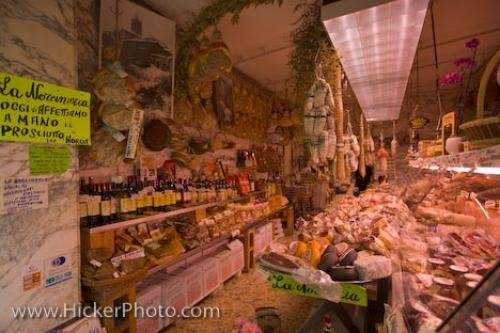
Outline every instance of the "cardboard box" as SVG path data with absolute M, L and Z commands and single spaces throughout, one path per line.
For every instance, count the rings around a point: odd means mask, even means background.
M 137 316 L 136 320 L 137 326 L 137 332 L 146 333 L 155 333 L 162 329 L 162 319 L 157 312 L 155 317 L 149 317 L 147 310 L 148 307 L 159 309 L 159 306 L 162 305 L 162 290 L 161 286 L 157 284 L 150 285 L 144 286 L 143 285 L 143 289 L 138 290 L 137 297 Z

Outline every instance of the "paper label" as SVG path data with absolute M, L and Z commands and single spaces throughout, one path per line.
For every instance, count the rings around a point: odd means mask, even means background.
M 103 216 L 110 216 L 111 214 L 111 202 L 110 200 L 100 201 L 100 214 Z
M 21 209 L 29 209 L 48 208 L 48 179 L 45 177 L 26 177 L 24 178 L 8 178 L 1 180 L 0 178 L 0 211 L 6 213 L 15 211 Z
M 145 250 L 141 248 L 141 249 L 136 250 L 119 256 L 111 258 L 111 262 L 114 267 L 119 267 L 121 263 L 122 260 L 127 259 L 131 259 L 140 258 L 145 256 L 144 251 Z
M 67 255 L 62 255 L 51 258 L 45 261 L 45 287 L 47 287 L 55 285 L 72 278 L 71 258 L 71 254 L 65 254 Z
M 31 263 L 28 265 L 24 266 L 22 271 L 23 287 L 24 292 L 41 287 L 42 275 L 41 267 L 40 263 Z
M 144 179 L 149 181 L 153 181 L 157 179 L 156 158 L 154 154 L 143 154 L 140 158 L 140 169 L 141 175 Z
M 86 145 L 91 145 L 90 130 L 90 97 L 89 93 L 16 76 L 0 72 L 0 141 Z
M 125 155 L 125 158 L 130 159 L 134 159 L 136 154 L 138 142 L 141 130 L 143 117 L 144 112 L 139 109 L 134 109 L 133 111 L 131 123 L 129 129 L 127 144 Z
M 59 174 L 67 171 L 70 165 L 70 161 L 71 153 L 66 146 L 39 146 L 33 145 L 29 147 L 29 160 L 30 174 L 33 175 Z
M 324 298 L 311 286 L 300 283 L 290 276 L 285 274 L 275 273 L 270 273 L 268 280 L 271 284 L 271 288 L 286 291 L 292 294 L 297 295 L 318 298 Z M 355 285 L 341 283 L 342 290 L 342 294 L 340 302 L 345 303 L 353 304 L 366 307 L 367 305 L 367 293 L 365 288 Z

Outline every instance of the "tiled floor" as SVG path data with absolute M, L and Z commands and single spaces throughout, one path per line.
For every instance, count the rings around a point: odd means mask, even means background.
M 281 333 L 292 333 L 297 331 L 308 316 L 313 308 L 318 305 L 318 300 L 303 297 L 295 296 L 279 291 L 273 291 L 263 275 L 256 270 L 249 273 L 243 273 L 240 277 L 235 277 L 226 282 L 221 290 L 210 296 L 197 305 L 202 306 L 219 307 L 221 314 L 221 318 L 207 319 L 185 319 L 179 320 L 161 332 L 168 333 L 230 333 L 233 327 L 236 317 L 243 316 L 253 320 L 255 309 L 261 307 L 268 306 L 276 307 L 281 313 Z

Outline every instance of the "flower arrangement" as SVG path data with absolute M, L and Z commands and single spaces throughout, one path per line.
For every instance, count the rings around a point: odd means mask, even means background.
M 441 76 L 440 81 L 441 87 L 450 86 L 457 84 L 460 84 L 461 94 L 459 98 L 458 109 L 456 114 L 457 120 L 457 126 L 462 122 L 463 118 L 468 95 L 469 95 L 469 88 L 472 76 L 472 70 L 477 66 L 476 59 L 477 49 L 481 42 L 477 38 L 473 38 L 465 43 L 465 47 L 469 49 L 472 54 L 468 57 L 462 57 L 455 60 L 454 64 L 458 69 L 458 71 L 452 71 Z
M 238 317 L 235 322 L 236 326 L 232 331 L 231 333 L 262 333 L 262 332 L 258 325 L 252 322 L 247 319 L 242 317 Z

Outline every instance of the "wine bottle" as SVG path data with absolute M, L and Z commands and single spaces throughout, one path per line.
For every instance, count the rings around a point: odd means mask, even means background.
M 105 184 L 100 184 L 100 192 L 101 196 L 100 209 L 100 223 L 104 225 L 105 224 L 109 224 L 111 221 L 111 197 L 105 186 Z
M 129 176 L 128 179 L 128 189 L 127 194 L 129 198 L 129 213 L 132 214 L 137 214 L 137 195 L 135 182 L 133 176 Z
M 125 183 L 122 183 L 119 190 L 118 194 L 119 206 L 119 218 L 123 220 L 124 219 L 126 218 L 126 214 L 128 214 L 129 210 L 129 198 L 127 194 L 127 190 L 126 189 L 127 187 Z
M 190 203 L 190 195 L 188 187 L 187 179 L 184 179 L 181 185 L 182 187 L 183 198 L 182 196 L 183 203 L 185 205 L 189 205 Z
M 138 177 L 136 177 L 136 181 L 137 187 L 136 186 L 137 198 L 137 214 L 142 215 L 144 214 L 144 212 L 146 204 L 146 196 L 143 191 L 144 191 L 144 188 L 142 180 Z
M 156 211 L 160 211 L 162 210 L 163 200 L 164 202 L 163 197 L 164 197 L 162 189 L 161 190 L 160 180 L 156 180 L 156 185 L 154 189 L 153 198 L 153 209 Z
M 184 195 L 182 179 L 180 178 L 179 178 L 175 186 L 176 188 L 176 201 L 178 205 L 182 205 L 185 203 L 184 200 Z
M 148 182 L 147 183 L 148 187 L 148 191 L 145 197 L 145 210 L 148 211 L 153 210 L 154 202 L 153 195 L 154 197 L 154 182 L 150 181 Z M 153 191 L 150 190 L 153 189 Z
M 96 186 L 93 182 L 93 181 L 92 177 L 89 177 L 89 197 L 90 195 L 89 204 L 88 215 L 89 223 L 89 227 L 94 227 L 99 225 L 100 221 L 100 203 L 101 199 L 98 193 Z
M 171 180 L 169 186 L 169 192 L 170 198 L 169 203 L 170 201 L 170 206 L 173 207 L 177 205 L 176 189 L 175 180 Z
M 111 222 L 115 222 L 118 218 L 119 204 L 119 202 L 116 197 L 116 184 L 112 184 L 108 183 L 106 184 L 108 192 L 110 196 L 111 206 Z

